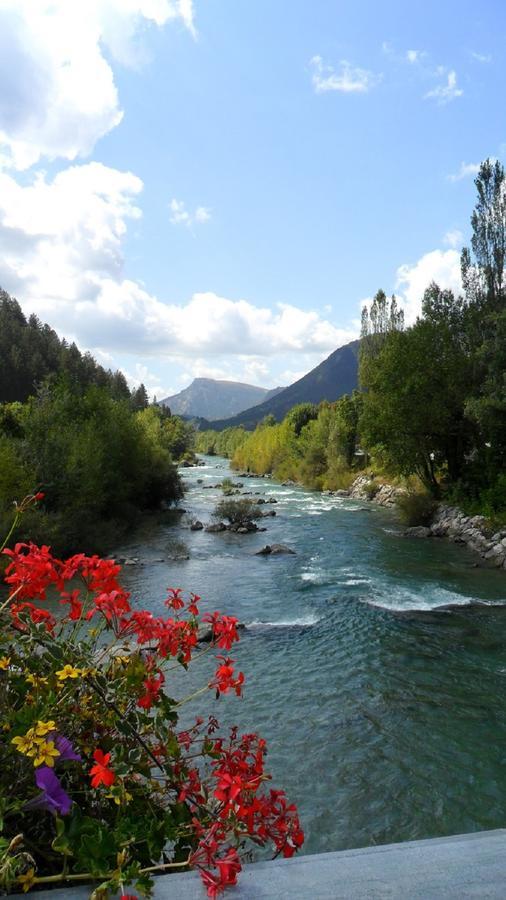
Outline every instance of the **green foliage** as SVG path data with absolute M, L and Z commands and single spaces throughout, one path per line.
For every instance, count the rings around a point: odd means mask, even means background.
M 98 365 L 90 354 L 82 354 L 75 345 L 60 339 L 49 326 L 42 324 L 35 315 L 26 318 L 18 302 L 0 289 L 0 403 L 25 402 L 46 379 L 63 379 L 73 391 L 82 391 L 93 385 L 107 388 L 116 399 L 130 399 L 130 392 L 122 372 L 111 372 Z
M 228 458 L 232 457 L 239 446 L 248 438 L 248 434 L 242 426 L 236 426 L 225 429 L 220 432 L 212 430 L 200 431 L 196 432 L 195 437 L 195 448 L 196 452 L 212 456 L 217 455 Z
M 257 504 L 253 501 L 247 498 L 237 500 L 224 499 L 217 504 L 214 513 L 215 517 L 221 519 L 226 519 L 231 525 L 245 526 L 258 518 L 262 518 L 262 513 Z
M 426 493 L 418 492 L 411 492 L 400 495 L 397 501 L 397 505 L 404 523 L 410 526 L 429 525 L 434 515 L 437 505 L 432 496 Z
M 364 484 L 363 488 L 364 492 L 369 500 L 373 500 L 376 495 L 380 489 L 380 484 L 373 480 L 372 480 Z
M 172 417 L 157 406 L 149 406 L 146 388 L 142 385 L 131 395 L 122 373 L 106 371 L 88 354 L 82 354 L 75 345 L 69 345 L 34 316 L 26 319 L 17 302 L 0 290 L 0 527 L 7 529 L 12 518 L 12 503 L 41 488 L 47 496 L 42 508 L 27 512 L 24 522 L 31 539 L 47 541 L 61 552 L 81 546 L 89 551 L 101 549 L 117 540 L 119 531 L 134 522 L 140 511 L 158 508 L 162 501 L 170 502 L 181 498 L 181 485 L 173 460 L 188 455 L 193 459 L 193 428 L 178 417 Z
M 107 388 L 90 387 L 85 392 L 75 393 L 65 386 L 42 389 L 26 404 L 16 411 L 17 433 L 12 435 L 12 419 L 8 408 L 0 418 L 0 423 L 10 422 L 7 432 L 0 433 L 0 514 L 6 523 L 14 499 L 20 499 L 33 489 L 42 489 L 46 495 L 43 509 L 30 513 L 24 523 L 35 540 L 44 538 L 59 550 L 70 551 L 81 544 L 87 550 L 97 550 L 117 539 L 118 531 L 135 521 L 139 511 L 157 508 L 162 500 L 171 501 L 181 498 L 181 485 L 163 434 L 163 424 L 151 407 L 139 413 L 132 412 L 130 400 L 115 400 Z
M 225 497 L 226 496 L 230 496 L 239 492 L 230 478 L 226 478 L 221 482 L 220 487 Z
M 365 312 L 360 365 L 360 380 L 365 392 L 359 427 L 363 444 L 383 460 L 392 472 L 404 475 L 417 474 L 427 489 L 437 497 L 441 491 L 488 514 L 506 513 L 506 500 L 501 486 L 506 455 L 506 291 L 504 275 L 506 255 L 506 179 L 502 164 L 488 160 L 482 164 L 476 180 L 477 202 L 471 218 L 472 231 L 471 248 L 464 248 L 461 262 L 465 299 L 432 284 L 424 294 L 421 317 L 406 331 L 391 325 L 385 296 L 376 295 L 374 317 Z
M 387 464 L 395 471 L 404 475 L 417 474 L 428 489 L 437 494 L 438 484 L 435 473 L 435 464 L 453 480 L 459 477 L 472 442 L 472 427 L 464 413 L 472 373 L 465 335 L 464 308 L 461 300 L 448 291 L 442 291 L 432 284 L 424 296 L 423 315 L 410 329 L 389 333 L 371 357 L 365 348 L 360 360 L 361 382 L 365 389 L 360 425 L 362 439 L 368 448 L 380 447 Z
M 314 489 L 336 489 L 340 487 L 348 487 L 355 476 L 352 470 L 358 438 L 358 420 L 363 398 L 357 391 L 350 396 L 345 396 L 332 403 L 323 402 L 317 407 L 312 404 L 301 404 L 293 408 L 279 425 L 267 425 L 261 422 L 239 447 L 233 457 L 233 467 L 263 474 L 271 473 L 281 480 L 289 479 L 298 481 Z

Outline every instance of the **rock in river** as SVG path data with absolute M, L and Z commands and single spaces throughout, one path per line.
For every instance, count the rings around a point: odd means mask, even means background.
M 271 545 L 267 545 L 263 548 L 261 550 L 257 551 L 255 555 L 273 555 L 288 554 L 295 555 L 295 551 L 290 548 L 286 545 L 280 544 L 273 544 Z

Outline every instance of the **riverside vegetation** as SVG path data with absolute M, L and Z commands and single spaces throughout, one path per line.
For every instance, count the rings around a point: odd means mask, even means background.
M 192 452 L 193 432 L 189 425 L 163 408 L 149 404 L 144 385 L 130 392 L 123 374 L 104 370 L 89 354 L 81 354 L 76 345 L 69 345 L 34 316 L 26 319 L 17 301 L 0 292 L 0 526 L 5 532 L 12 517 L 12 500 L 41 488 L 47 494 L 44 502 L 28 510 L 22 525 L 24 537 L 50 544 L 59 552 L 71 552 L 79 548 L 89 551 L 102 550 L 113 543 L 122 529 L 136 521 L 142 511 L 159 508 L 161 503 L 173 503 L 183 495 L 175 461 Z
M 363 310 L 359 373 L 361 390 L 332 403 L 298 404 L 279 424 L 270 416 L 249 433 L 240 428 L 225 429 L 222 433 L 204 432 L 197 436 L 197 450 L 230 456 L 234 468 L 275 475 L 280 480 L 292 479 L 314 489 L 346 489 L 364 468 L 381 480 L 404 483 L 415 496 L 402 500 L 407 519 L 413 524 L 419 514 L 425 521 L 431 498 L 457 504 L 470 514 L 482 513 L 498 528 L 506 519 L 506 378 L 506 290 L 504 269 L 506 252 L 506 178 L 502 164 L 488 160 L 482 164 L 476 180 L 477 202 L 471 218 L 471 247 L 463 249 L 461 259 L 463 297 L 432 283 L 424 294 L 421 314 L 413 325 L 407 328 L 394 296 L 389 300 L 383 291 L 378 291 L 369 309 Z

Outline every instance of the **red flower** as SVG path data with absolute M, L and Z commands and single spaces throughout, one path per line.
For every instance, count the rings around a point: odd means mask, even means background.
M 34 500 L 37 501 L 44 499 L 45 495 L 45 493 L 43 492 L 37 492 L 34 497 Z
M 165 680 L 163 674 L 160 672 L 157 678 L 153 677 L 149 677 L 143 681 L 145 692 L 137 701 L 137 705 L 142 708 L 149 710 L 153 704 L 157 701 L 161 687 Z
M 74 621 L 80 619 L 82 613 L 83 603 L 79 598 L 80 596 L 80 589 L 75 589 L 70 593 L 63 591 L 61 595 L 60 603 L 63 605 L 68 604 L 70 607 L 69 619 Z
M 231 616 L 222 615 L 218 612 L 211 614 L 207 614 L 203 617 L 202 621 L 210 624 L 213 631 L 213 639 L 220 648 L 228 650 L 230 649 L 234 641 L 239 641 L 239 636 L 237 630 L 238 618 Z
M 218 870 L 218 875 L 214 875 L 211 871 L 205 869 L 201 869 L 200 873 L 203 882 L 207 890 L 208 897 L 215 898 L 230 885 L 235 885 L 237 882 L 237 874 L 241 871 L 242 867 L 236 849 L 229 848 L 224 857 L 212 859 L 212 863 Z
M 92 787 L 96 788 L 101 784 L 107 787 L 111 786 L 114 782 L 116 777 L 113 771 L 107 767 L 111 757 L 110 753 L 104 754 L 102 750 L 96 749 L 93 754 L 96 764 L 90 769 L 91 783 Z
M 181 596 L 182 590 L 181 588 L 168 588 L 168 596 L 165 602 L 166 606 L 173 609 L 177 611 L 178 610 L 184 608 L 184 601 Z
M 215 679 L 210 683 L 209 687 L 216 687 L 218 694 L 227 694 L 232 688 L 238 696 L 242 694 L 242 685 L 244 682 L 244 676 L 241 671 L 235 679 L 234 677 L 235 671 L 232 664 L 234 661 L 219 655 L 217 658 L 223 660 L 222 664 L 217 669 L 215 675 Z
M 194 616 L 199 616 L 198 604 L 200 601 L 200 596 L 193 593 L 190 594 L 191 601 L 188 605 L 187 609 L 188 613 Z
M 31 543 L 16 543 L 14 550 L 6 549 L 2 552 L 10 558 L 10 562 L 7 567 L 5 581 L 16 594 L 18 599 L 46 599 L 46 590 L 51 584 L 61 589 L 64 587 L 61 572 L 62 563 L 57 559 L 53 557 L 48 546 L 38 547 Z

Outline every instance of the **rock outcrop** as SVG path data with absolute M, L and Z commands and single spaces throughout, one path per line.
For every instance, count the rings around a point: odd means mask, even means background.
M 464 544 L 470 549 L 476 552 L 492 566 L 506 569 L 506 529 L 492 534 L 487 530 L 485 516 L 466 516 L 464 511 L 440 503 L 430 528 L 433 537 L 446 537 L 456 543 Z

